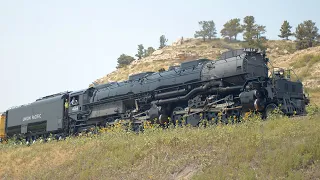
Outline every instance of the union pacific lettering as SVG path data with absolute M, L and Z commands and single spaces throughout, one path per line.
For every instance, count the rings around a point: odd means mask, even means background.
M 23 121 L 27 121 L 31 120 L 40 119 L 41 118 L 41 114 L 35 114 L 35 115 L 23 117 L 22 120 Z

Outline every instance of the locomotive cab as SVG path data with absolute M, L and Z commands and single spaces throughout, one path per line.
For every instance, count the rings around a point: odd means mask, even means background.
M 79 90 L 81 91 L 78 91 L 70 93 L 69 98 L 69 105 L 70 103 L 69 110 L 69 114 L 75 113 L 83 110 L 83 104 L 87 102 L 85 102 L 84 94 L 85 96 L 85 91 L 83 90 Z
M 296 75 L 295 80 L 291 77 L 291 72 L 295 72 L 291 69 L 287 70 L 277 67 L 272 70 L 267 82 L 259 78 L 255 79 L 248 80 L 244 86 L 243 92 L 239 95 L 242 105 L 244 112 L 251 110 L 258 111 L 264 113 L 264 117 L 268 116 L 267 114 L 277 107 L 279 107 L 282 112 L 287 115 L 302 115 L 306 114 L 306 107 L 309 103 L 309 99 L 304 95 L 303 85 Z
M 290 80 L 291 76 L 290 78 L 291 70 L 286 70 L 282 68 L 279 68 L 275 67 L 274 69 L 273 67 L 272 78 L 277 79 L 286 79 Z
M 274 88 L 278 90 L 277 91 L 276 98 L 280 100 L 279 102 L 282 106 L 281 105 L 281 110 L 287 114 L 292 114 L 296 113 L 301 114 L 305 114 L 305 107 L 309 102 L 308 98 L 305 96 L 302 83 L 296 75 L 292 69 L 284 70 L 286 69 L 274 67 L 272 72 L 273 84 Z M 295 76 L 296 77 L 291 77 L 291 73 L 292 71 Z

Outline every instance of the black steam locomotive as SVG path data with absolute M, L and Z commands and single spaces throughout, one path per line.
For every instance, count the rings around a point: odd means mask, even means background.
M 303 92 L 303 84 L 299 81 L 292 81 L 288 75 L 282 69 L 270 72 L 267 65 L 268 59 L 265 53 L 255 49 L 238 49 L 223 53 L 218 60 L 200 59 L 183 63 L 179 66 L 172 66 L 167 71 L 157 72 L 146 72 L 129 76 L 127 81 L 107 83 L 95 86 L 78 91 L 60 93 L 41 98 L 30 104 L 7 110 L 5 114 L 5 133 L 7 137 L 18 135 L 25 137 L 45 136 L 50 133 L 63 136 L 79 133 L 93 127 L 114 123 L 118 120 L 126 120 L 138 125 L 146 121 L 162 124 L 169 123 L 180 123 L 182 118 L 189 124 L 197 126 L 202 118 L 211 121 L 223 121 L 229 118 L 240 119 L 244 113 L 250 111 L 259 112 L 265 117 L 272 110 L 278 107 L 287 115 L 306 115 L 305 107 L 309 102 Z M 69 107 L 64 106 L 65 102 L 70 103 Z

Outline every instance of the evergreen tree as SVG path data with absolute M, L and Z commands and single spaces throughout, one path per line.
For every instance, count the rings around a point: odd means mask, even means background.
M 135 60 L 134 58 L 130 56 L 125 54 L 121 54 L 119 58 L 117 60 L 118 63 L 117 68 L 121 68 L 125 66 L 130 64 L 131 62 Z
M 246 41 L 250 44 L 254 44 L 253 39 L 256 34 L 255 24 L 255 20 L 253 16 L 246 16 L 244 19 L 244 25 L 242 26 L 244 31 L 243 37 L 245 41 Z
M 316 45 L 320 45 L 320 35 L 318 35 L 316 39 Z
M 217 33 L 216 30 L 215 23 L 212 21 L 207 21 L 206 32 L 207 35 L 209 40 L 211 40 L 214 36 L 215 38 Z
M 234 18 L 236 19 L 232 19 L 228 21 L 228 22 L 224 24 L 224 27 L 220 32 L 223 37 L 229 37 L 230 41 L 231 40 L 233 36 L 236 41 L 237 39 L 237 35 L 242 32 L 243 32 L 243 29 L 240 24 L 240 19 L 238 18 Z
M 147 55 L 149 56 L 156 50 L 152 47 L 148 47 L 147 51 Z
M 147 57 L 151 55 L 155 50 L 153 47 L 148 47 L 148 49 L 145 49 L 144 52 L 144 57 Z
M 279 36 L 281 38 L 285 38 L 286 40 L 290 39 L 288 38 L 294 34 L 290 32 L 292 31 L 291 30 L 292 26 L 290 26 L 289 22 L 285 20 L 282 25 L 280 31 L 281 34 L 277 36 Z
M 159 49 L 161 49 L 166 46 L 166 41 L 167 43 L 168 39 L 166 39 L 165 35 L 161 35 L 163 36 L 160 36 L 160 45 Z
M 196 31 L 194 35 L 195 38 L 202 37 L 202 38 L 204 42 L 206 38 L 205 25 L 206 22 L 204 21 L 200 21 L 199 24 L 200 25 L 202 29 L 200 31 Z
M 141 43 L 139 46 L 138 44 L 138 53 L 134 56 L 138 57 L 139 61 L 143 56 L 144 58 L 144 52 L 145 54 L 144 47 Z
M 305 38 L 305 28 L 303 23 L 299 24 L 296 28 L 295 34 L 296 40 L 296 47 L 298 50 L 308 48 L 306 39 Z
M 295 34 L 296 40 L 296 45 L 297 49 L 303 49 L 315 46 L 317 44 L 316 39 L 317 39 L 319 35 L 318 33 L 318 29 L 315 24 L 315 22 L 310 21 L 312 20 L 307 20 L 302 23 L 301 23 L 297 26 Z
M 258 40 L 262 37 L 260 36 L 266 32 L 266 27 L 262 25 L 255 25 L 254 33 L 255 31 L 256 35 L 253 37 L 257 40 Z
M 266 26 L 255 24 L 255 20 L 253 16 L 246 16 L 244 19 L 244 25 L 242 26 L 244 30 L 244 38 L 247 42 L 249 46 L 253 46 L 257 47 L 261 49 L 265 49 L 265 46 L 263 45 L 266 41 L 266 37 L 263 37 L 262 34 L 264 34 L 266 31 Z
M 263 44 L 266 42 L 266 38 L 263 36 L 261 35 L 264 34 L 266 31 L 266 27 L 262 25 L 257 25 L 256 24 L 255 29 L 256 34 L 254 38 L 255 38 L 254 42 L 254 46 L 261 49 L 261 50 L 265 50 L 266 48 L 267 47 Z
M 212 21 L 200 21 L 199 24 L 201 26 L 201 30 L 200 31 L 196 31 L 194 35 L 195 38 L 202 37 L 204 41 L 205 41 L 205 40 L 207 36 L 210 41 L 214 36 L 215 38 L 217 33 L 216 30 L 215 23 Z

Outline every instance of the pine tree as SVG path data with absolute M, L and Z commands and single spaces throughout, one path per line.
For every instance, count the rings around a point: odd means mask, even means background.
M 320 45 L 320 35 L 318 35 L 316 39 L 316 45 Z
M 256 35 L 255 26 L 255 20 L 253 16 L 246 16 L 244 19 L 244 25 L 242 26 L 244 31 L 243 37 L 245 41 L 247 41 L 250 45 L 254 43 L 253 40 L 254 36 Z
M 144 58 L 144 52 L 145 54 L 144 47 L 141 43 L 139 46 L 138 44 L 138 53 L 134 56 L 138 57 L 139 61 L 143 56 Z
M 251 46 L 255 46 L 261 49 L 265 49 L 264 44 L 267 38 L 260 36 L 266 32 L 266 26 L 255 24 L 255 20 L 253 16 L 246 16 L 244 19 L 244 25 L 242 26 L 244 30 L 244 34 L 243 35 L 246 42 L 247 40 L 248 45 Z
M 291 33 L 291 30 L 292 26 L 290 26 L 289 22 L 285 20 L 282 25 L 280 31 L 281 34 L 277 36 L 279 36 L 281 38 L 286 38 L 284 39 L 289 40 L 289 37 L 293 35 L 293 33 Z
M 121 68 L 125 66 L 130 64 L 131 62 L 135 60 L 134 58 L 130 56 L 125 54 L 121 54 L 119 58 L 117 60 L 118 63 L 117 68 Z
M 254 45 L 255 46 L 258 48 L 262 49 L 260 50 L 265 50 L 266 48 L 267 47 L 263 44 L 266 42 L 266 38 L 261 35 L 264 34 L 266 31 L 266 27 L 262 25 L 255 25 L 255 30 L 254 30 L 256 34 L 254 38 L 255 38 Z
M 317 44 L 316 39 L 317 39 L 319 35 L 318 33 L 318 29 L 313 21 L 309 20 L 307 20 L 302 23 L 301 23 L 297 26 L 295 34 L 296 40 L 296 45 L 297 49 L 303 49 L 315 46 Z
M 210 41 L 214 36 L 215 38 L 217 33 L 216 30 L 215 23 L 212 21 L 202 21 L 198 22 L 201 27 L 201 30 L 200 31 L 196 31 L 194 35 L 195 38 L 202 37 L 202 38 L 204 42 L 207 36 Z
M 204 21 L 200 21 L 199 24 L 200 25 L 202 29 L 200 31 L 196 31 L 194 35 L 195 38 L 202 37 L 203 41 L 205 41 L 206 37 L 206 33 L 205 28 L 206 24 L 205 26 L 206 22 Z
M 211 40 L 214 36 L 215 38 L 217 33 L 216 30 L 215 23 L 212 21 L 207 21 L 206 32 L 207 35 L 209 40 Z
M 237 39 L 237 35 L 242 32 L 243 32 L 243 29 L 240 24 L 240 19 L 238 18 L 234 18 L 236 19 L 232 19 L 228 21 L 228 22 L 224 24 L 224 27 L 220 32 L 223 37 L 229 37 L 230 41 L 231 40 L 233 36 L 236 41 Z
M 145 49 L 144 52 L 144 57 L 147 57 L 151 55 L 155 50 L 153 47 L 148 47 L 148 49 Z
M 165 35 L 161 35 L 163 36 L 160 36 L 160 44 L 159 49 L 161 49 L 166 46 L 166 41 L 167 43 L 168 39 L 166 39 Z
M 260 36 L 266 32 L 266 26 L 260 25 L 255 25 L 254 33 L 255 32 L 256 33 L 255 38 L 256 39 L 258 40 L 262 37 Z

